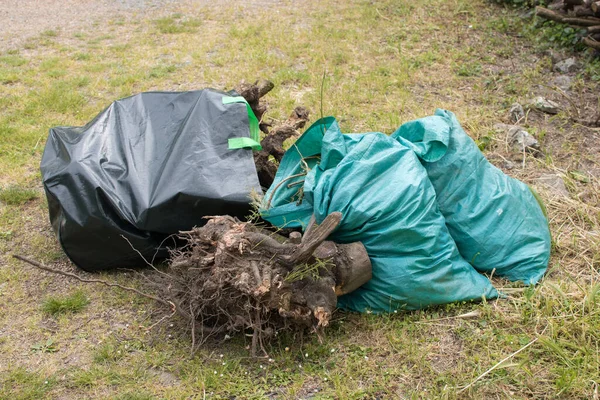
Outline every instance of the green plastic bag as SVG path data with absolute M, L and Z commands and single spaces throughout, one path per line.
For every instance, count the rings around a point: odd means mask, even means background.
M 344 215 L 341 223 L 330 239 L 343 243 L 362 241 L 373 265 L 373 278 L 359 289 L 338 299 L 339 307 L 361 312 L 390 312 L 400 309 L 417 309 L 437 304 L 494 297 L 499 295 L 486 277 L 480 274 L 461 257 L 438 208 L 434 189 L 425 170 L 412 150 L 382 133 L 343 135 L 332 117 L 317 121 L 285 154 L 273 183 L 266 196 L 262 217 L 278 226 L 304 226 L 313 212 L 318 223 L 332 212 L 339 211 Z
M 453 113 L 439 108 L 434 115 L 406 123 L 390 136 L 402 144 L 411 148 L 420 158 L 435 189 L 438 204 L 451 234 L 455 241 L 462 256 L 480 271 L 490 272 L 495 269 L 495 274 L 513 281 L 522 281 L 527 284 L 536 284 L 546 271 L 550 255 L 551 238 L 547 220 L 540 205 L 529 187 L 523 183 L 508 176 L 488 162 L 475 143 L 464 131 Z

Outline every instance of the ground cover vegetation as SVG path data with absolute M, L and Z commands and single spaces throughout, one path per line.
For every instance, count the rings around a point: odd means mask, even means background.
M 600 62 L 578 52 L 578 67 L 567 73 L 556 72 L 555 64 L 573 51 L 561 48 L 557 26 L 532 19 L 524 10 L 481 0 L 363 1 L 326 0 L 301 2 L 255 2 L 212 5 L 168 4 L 149 13 L 104 20 L 74 33 L 53 29 L 0 52 L 0 355 L 0 399 L 87 398 L 135 399 L 224 398 L 356 398 L 598 398 L 600 375 L 600 288 L 598 268 L 600 264 L 600 128 L 592 122 L 600 116 Z M 453 110 L 490 160 L 500 168 L 536 188 L 547 207 L 553 238 L 553 251 L 548 274 L 537 287 L 525 287 L 492 278 L 507 296 L 497 301 L 450 305 L 421 311 L 383 315 L 336 314 L 323 336 L 284 334 L 266 346 L 270 359 L 249 358 L 250 338 L 244 335 L 218 337 L 189 356 L 190 336 L 160 306 L 135 294 L 101 286 L 92 286 L 31 268 L 9 256 L 18 253 L 65 271 L 74 271 L 51 231 L 38 167 L 49 126 L 83 125 L 115 99 L 148 90 L 230 89 L 243 80 L 271 79 L 276 86 L 269 96 L 269 118 L 282 122 L 296 105 L 306 105 L 314 115 L 336 115 L 344 132 L 393 131 L 403 122 L 430 114 L 438 107 Z M 539 151 L 516 151 L 504 132 L 493 125 L 511 122 L 511 104 L 524 103 L 539 95 L 560 105 L 557 115 L 528 110 L 517 122 L 539 142 Z M 104 280 L 141 288 L 142 284 L 131 271 L 98 274 Z

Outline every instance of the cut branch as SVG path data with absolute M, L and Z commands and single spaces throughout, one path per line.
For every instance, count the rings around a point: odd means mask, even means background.
M 282 256 L 283 260 L 290 264 L 299 264 L 307 261 L 308 259 L 321 243 L 326 240 L 329 235 L 339 226 L 343 215 L 339 212 L 333 212 L 326 217 L 321 224 L 311 229 L 305 240 L 304 240 L 290 256 Z

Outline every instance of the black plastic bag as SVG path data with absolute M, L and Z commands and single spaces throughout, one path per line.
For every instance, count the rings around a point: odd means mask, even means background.
M 246 145 L 252 143 L 250 131 L 253 116 L 241 98 L 231 98 L 233 94 L 208 89 L 181 93 L 158 92 L 144 93 L 116 101 L 84 127 L 58 127 L 51 129 L 41 164 L 42 177 L 48 201 L 51 223 L 65 252 L 76 265 L 87 271 L 144 265 L 142 256 L 148 260 L 168 256 L 163 242 L 170 235 L 205 224 L 204 216 L 227 214 L 243 218 L 249 213 L 251 191 L 261 192 L 251 150 L 246 148 L 231 149 L 233 143 Z

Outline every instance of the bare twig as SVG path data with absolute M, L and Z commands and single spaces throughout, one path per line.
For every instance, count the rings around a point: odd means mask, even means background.
M 391 21 L 391 19 L 383 15 L 379 10 L 380 9 L 375 8 L 376 11 L 379 16 L 383 19 L 389 21 Z
M 173 317 L 177 312 L 176 308 L 175 310 L 173 310 L 171 314 L 163 316 L 161 319 L 154 323 L 150 326 L 146 328 L 145 327 L 146 331 L 151 331 L 154 327 L 158 325 L 164 321 L 169 319 Z
M 169 307 L 173 312 L 177 309 L 174 303 L 148 294 L 131 287 L 124 286 L 116 283 L 113 283 L 98 279 L 85 279 L 75 274 L 54 269 L 44 265 L 38 262 L 19 255 L 13 255 L 14 258 L 27 263 L 39 269 L 56 274 L 70 277 L 85 283 L 99 283 L 111 287 L 117 287 L 123 290 L 135 293 L 143 297 L 154 300 Z
M 481 312 L 479 310 L 475 310 L 467 313 L 454 316 L 451 316 L 434 319 L 422 321 L 417 321 L 414 323 L 426 324 L 437 321 L 456 319 L 463 319 L 476 318 L 480 316 L 481 316 Z
M 253 331 L 251 349 L 251 353 L 252 357 L 257 357 L 257 348 L 259 339 L 261 323 L 260 312 L 260 304 L 257 299 L 256 303 L 255 318 L 253 322 Z
M 275 186 L 268 200 L 266 207 L 268 210 L 271 206 L 272 201 L 275 194 L 281 185 L 290 180 L 295 178 L 302 177 L 307 175 L 308 174 L 304 172 L 302 173 L 294 174 L 287 177 L 283 179 Z
M 150 268 L 154 269 L 157 273 L 163 274 L 169 276 L 163 272 L 159 270 L 141 254 L 141 252 L 135 248 L 128 238 L 121 234 L 120 236 L 128 243 L 132 250 L 136 252 Z M 163 242 L 174 235 L 170 235 L 169 237 L 165 239 L 161 243 L 161 247 Z M 152 262 L 153 262 L 155 257 L 157 253 L 155 253 L 153 257 Z
M 192 302 L 189 303 L 190 315 L 193 317 L 190 319 L 191 323 L 191 331 L 192 341 L 190 354 L 190 358 L 194 356 L 196 345 L 196 333 L 195 329 L 196 325 L 196 320 L 194 316 Z

